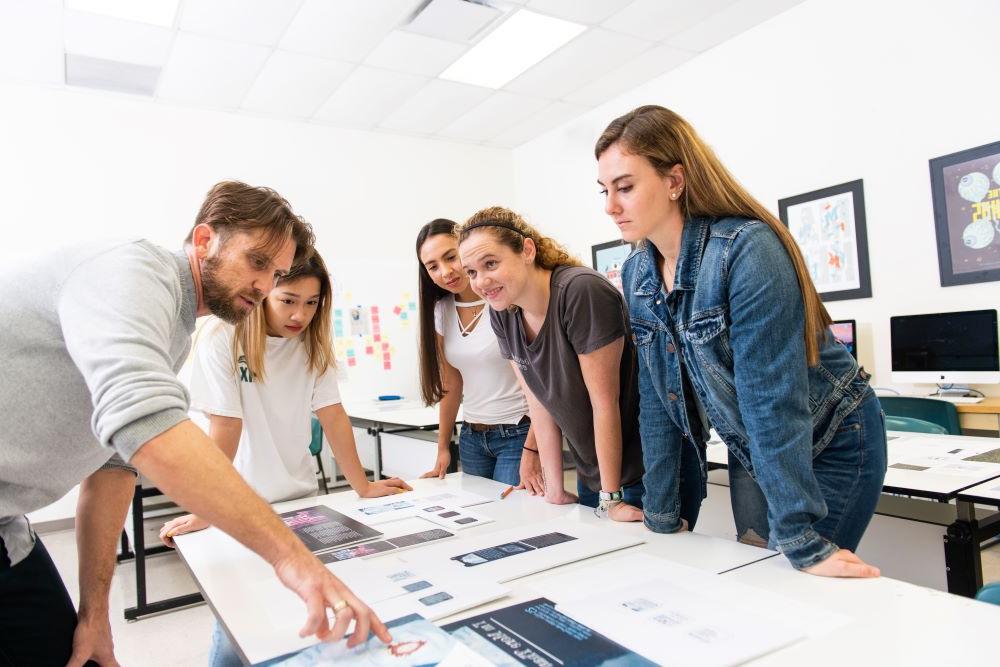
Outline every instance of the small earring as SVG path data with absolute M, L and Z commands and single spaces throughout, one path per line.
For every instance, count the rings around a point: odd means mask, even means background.
M 671 194 L 671 200 L 676 200 L 678 196 L 677 193 L 675 193 Z

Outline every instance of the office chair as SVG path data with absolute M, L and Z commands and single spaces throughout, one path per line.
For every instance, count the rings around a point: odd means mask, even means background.
M 977 600 L 986 602 L 997 605 L 1000 605 L 1000 582 L 994 582 L 983 586 L 977 593 L 975 597 Z
M 886 429 L 890 431 L 900 431 L 926 433 L 944 435 L 949 433 L 943 426 L 921 419 L 910 417 L 896 416 L 887 414 L 885 422 Z
M 321 424 L 316 416 L 312 416 L 311 425 L 311 440 L 309 444 L 310 453 L 315 457 L 318 467 L 320 475 L 320 486 L 324 494 L 329 494 L 326 476 L 321 456 L 323 445 L 323 432 Z
M 879 400 L 887 417 L 887 428 L 890 428 L 888 424 L 888 417 L 906 417 L 933 423 L 945 428 L 945 434 L 954 435 L 962 435 L 957 410 L 954 404 L 945 401 L 927 398 L 895 396 L 880 396 Z

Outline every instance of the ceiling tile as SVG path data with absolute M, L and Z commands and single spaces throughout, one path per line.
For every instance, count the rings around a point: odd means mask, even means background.
M 265 47 L 218 40 L 181 32 L 177 36 L 163 73 L 157 94 L 158 98 L 214 108 L 238 108 L 271 51 Z
M 652 48 L 626 63 L 578 88 L 563 98 L 569 102 L 589 106 L 597 106 L 623 93 L 648 82 L 695 56 L 695 53 L 678 49 L 668 46 L 660 46 Z
M 633 0 L 531 0 L 526 5 L 529 9 L 560 18 L 586 24 L 597 25 L 629 4 Z
M 62 10 L 62 3 L 58 0 L 7 0 L 0 3 L 0 79 L 9 78 L 48 84 L 62 84 L 64 80 L 64 54 L 62 42 L 60 14 Z
M 67 10 L 64 14 L 63 21 L 65 51 L 69 54 L 83 55 L 88 57 L 147 66 L 160 67 L 166 62 L 174 32 L 167 28 L 100 15 Z
M 67 9 L 107 16 L 129 21 L 141 22 L 147 24 L 172 29 L 176 23 L 179 0 L 65 0 L 64 4 Z
M 513 92 L 552 99 L 561 98 L 597 77 L 626 62 L 649 48 L 651 44 L 640 39 L 601 29 L 590 29 L 509 83 L 504 89 Z
M 605 28 L 655 41 L 660 41 L 689 28 L 737 0 L 699 0 L 695 2 L 688 0 L 637 0 L 601 24 Z
M 694 51 L 703 51 L 713 47 L 733 37 L 802 2 L 802 0 L 741 0 L 710 16 L 705 20 L 668 38 L 666 42 L 678 48 Z
M 442 137 L 467 141 L 483 141 L 493 138 L 516 123 L 520 122 L 549 104 L 548 100 L 518 95 L 502 91 L 498 91 L 483 102 L 460 116 L 457 120 L 436 133 Z
M 274 46 L 282 35 L 301 5 L 302 0 L 197 0 L 183 3 L 179 26 L 180 30 L 222 39 L 268 46 Z
M 281 49 L 321 56 L 343 61 L 361 62 L 370 51 L 381 42 L 386 35 L 400 25 L 422 4 L 422 0 L 340 0 L 306 0 L 278 44 Z
M 404 26 L 407 31 L 454 42 L 468 42 L 504 14 L 497 7 L 460 0 L 432 0 L 414 19 Z
M 488 145 L 506 148 L 514 148 L 554 128 L 567 122 L 585 112 L 589 108 L 562 102 L 554 102 L 526 119 L 512 126 L 487 142 Z
M 300 118 L 311 117 L 357 65 L 311 56 L 280 51 L 276 51 L 268 59 L 243 102 L 243 109 Z
M 468 45 L 436 39 L 403 31 L 393 31 L 370 53 L 364 61 L 366 65 L 427 76 L 437 76 L 468 49 Z
M 485 88 L 438 79 L 434 79 L 390 114 L 379 124 L 380 128 L 418 134 L 433 134 L 459 117 L 491 95 L 495 91 Z
M 410 74 L 362 66 L 357 67 L 333 93 L 315 115 L 316 119 L 347 126 L 365 128 L 372 128 L 428 82 L 428 78 Z

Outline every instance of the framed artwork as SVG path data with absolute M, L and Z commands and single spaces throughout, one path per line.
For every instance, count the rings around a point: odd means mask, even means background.
M 822 300 L 831 301 L 872 297 L 862 179 L 787 198 L 779 200 L 779 218 L 789 229 L 799 246 L 812 279 Z
M 634 244 L 620 240 L 617 240 L 592 246 L 592 264 L 594 269 L 603 275 L 616 286 L 619 291 L 623 291 L 621 269 L 623 264 L 634 248 Z
M 1000 280 L 1000 141 L 933 159 L 929 161 L 941 286 L 951 286 Z

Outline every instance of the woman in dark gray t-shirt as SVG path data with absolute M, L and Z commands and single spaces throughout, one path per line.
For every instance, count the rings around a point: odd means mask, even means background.
M 474 289 L 491 306 L 491 321 L 503 356 L 510 360 L 526 394 L 544 476 L 546 500 L 559 504 L 576 502 L 596 508 L 596 514 L 623 521 L 642 521 L 642 457 L 638 426 L 637 362 L 623 297 L 610 282 L 592 270 L 583 267 L 553 240 L 543 236 L 515 213 L 499 206 L 477 212 L 459 229 L 459 252 Z M 565 434 L 577 468 L 579 498 L 565 491 L 562 481 L 561 438 Z

